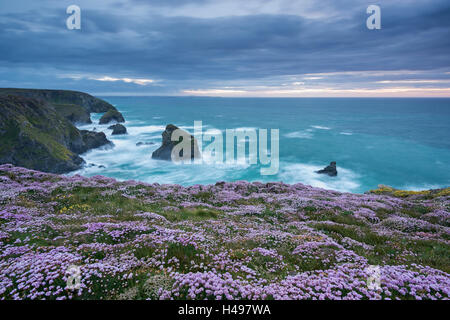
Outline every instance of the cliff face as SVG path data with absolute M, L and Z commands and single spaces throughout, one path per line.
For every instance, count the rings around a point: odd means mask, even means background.
M 83 107 L 88 113 L 103 113 L 112 110 L 116 110 L 114 106 L 105 101 L 82 92 L 66 90 L 52 90 L 30 89 L 2 88 L 0 90 L 0 95 L 13 95 L 26 97 L 44 101 L 50 104 L 67 105 L 77 105 Z
M 90 112 L 88 111 L 83 107 L 78 105 L 72 104 L 52 104 L 52 106 L 58 114 L 62 116 L 74 124 L 88 124 L 92 123 L 90 116 Z
M 72 171 L 80 168 L 84 161 L 77 155 L 99 145 L 91 146 L 90 141 L 84 141 L 84 135 L 68 120 L 59 114 L 51 104 L 39 99 L 13 95 L 0 95 L 0 164 L 10 163 L 28 168 L 47 172 L 60 173 Z M 103 144 L 111 143 L 104 137 L 99 137 L 103 139 Z
M 90 113 L 113 113 L 118 115 L 123 118 L 120 112 L 113 106 L 107 102 L 83 92 L 64 90 L 52 90 L 30 89 L 6 88 L 0 88 L 0 95 L 11 95 L 34 99 L 43 102 L 47 105 L 52 108 L 60 115 L 74 124 L 87 124 L 92 123 L 90 117 Z

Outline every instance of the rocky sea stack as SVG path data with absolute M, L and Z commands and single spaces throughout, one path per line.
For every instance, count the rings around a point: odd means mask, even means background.
M 164 160 L 169 161 L 173 161 L 171 156 L 173 148 L 182 141 L 181 137 L 179 141 L 172 141 L 172 135 L 175 130 L 179 130 L 183 132 L 182 136 L 190 137 L 191 141 L 191 160 L 201 156 L 198 146 L 198 143 L 194 136 L 172 124 L 167 125 L 165 130 L 162 134 L 162 146 L 156 150 L 152 154 L 152 159 Z M 181 150 L 180 157 L 184 156 L 183 155 Z
M 321 174 L 326 174 L 333 177 L 337 176 L 338 172 L 337 173 L 336 162 L 332 161 L 334 162 L 329 163 L 331 164 L 329 165 L 323 169 L 318 171 L 315 172 Z
M 117 111 L 113 106 L 106 102 L 84 93 L 72 91 L 56 90 L 12 89 L 0 89 L 0 164 L 8 163 L 46 172 L 63 173 L 79 169 L 85 163 L 79 155 L 93 148 L 111 144 L 103 133 L 98 133 L 78 130 L 73 123 L 90 123 L 90 112 L 106 112 L 112 110 Z
M 107 124 L 113 121 L 114 121 L 118 123 L 122 123 L 126 121 L 125 120 L 122 114 L 118 111 L 114 109 L 110 110 L 109 110 L 100 118 L 99 123 L 100 124 Z
M 84 149 L 82 149 L 80 153 L 83 153 L 91 149 L 100 148 L 98 147 L 108 146 L 112 147 L 113 143 L 108 140 L 103 132 L 97 132 L 85 130 L 81 130 L 80 132 L 83 138 L 84 145 Z
M 113 130 L 112 133 L 112 135 L 116 135 L 127 134 L 127 130 L 126 127 L 121 124 L 116 124 L 109 127 L 107 128 Z

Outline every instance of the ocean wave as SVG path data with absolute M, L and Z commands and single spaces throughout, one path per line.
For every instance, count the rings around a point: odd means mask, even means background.
M 284 135 L 284 137 L 289 138 L 309 139 L 310 139 L 314 138 L 312 133 L 305 130 L 306 131 L 297 131 L 289 133 Z
M 281 181 L 291 184 L 300 183 L 320 188 L 345 192 L 356 192 L 360 186 L 358 174 L 348 169 L 338 167 L 338 177 L 330 177 L 326 175 L 316 173 L 316 171 L 324 168 L 322 166 L 298 163 L 293 163 L 283 164 L 280 165 L 280 172 L 278 175 Z
M 315 125 L 311 125 L 312 128 L 322 130 L 331 130 L 331 129 L 330 127 Z

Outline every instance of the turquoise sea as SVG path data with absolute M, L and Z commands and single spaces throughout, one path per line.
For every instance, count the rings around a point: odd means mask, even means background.
M 124 114 L 129 135 L 112 137 L 107 125 L 98 125 L 99 114 L 92 114 L 93 124 L 79 127 L 104 131 L 115 146 L 111 149 L 94 150 L 82 155 L 88 165 L 83 169 L 70 174 L 103 175 L 125 180 L 131 179 L 148 182 L 175 183 L 184 185 L 201 184 L 210 184 L 220 181 L 246 180 L 251 181 L 282 181 L 288 183 L 301 183 L 334 190 L 362 193 L 383 184 L 403 189 L 413 190 L 435 188 L 450 186 L 450 99 L 310 98 L 220 98 L 198 97 L 101 97 L 114 105 Z M 214 128 L 222 130 L 240 128 L 280 129 L 280 167 L 277 175 L 261 177 L 259 165 L 241 165 L 237 166 L 222 164 L 178 165 L 151 159 L 151 154 L 161 144 L 161 134 L 167 124 L 172 123 L 191 132 L 195 120 L 202 120 L 204 130 Z M 337 161 L 338 177 L 331 177 L 317 174 L 313 172 L 324 167 L 331 161 Z M 136 142 L 153 142 L 153 145 L 136 146 Z

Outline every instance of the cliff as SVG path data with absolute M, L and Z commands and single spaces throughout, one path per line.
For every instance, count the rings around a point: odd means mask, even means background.
M 84 108 L 90 113 L 103 113 L 109 110 L 116 110 L 114 106 L 105 101 L 92 96 L 86 93 L 68 90 L 56 90 L 34 89 L 3 88 L 0 88 L 0 95 L 16 95 L 44 101 L 51 104 L 69 104 L 82 106 Z
M 90 113 L 105 113 L 109 111 L 114 111 L 120 114 L 114 106 L 103 100 L 82 92 L 66 90 L 55 90 L 33 89 L 4 88 L 0 88 L 0 95 L 10 95 L 21 96 L 26 98 L 30 98 L 44 102 L 49 106 L 53 107 L 60 115 L 66 118 L 73 123 L 91 123 L 90 117 Z
M 97 146 L 110 143 L 102 133 L 94 133 L 101 142 L 96 141 L 94 147 L 91 143 L 92 139 L 86 140 L 84 135 L 66 118 L 60 115 L 51 103 L 42 99 L 46 94 L 58 96 L 54 91 L 29 91 L 41 97 L 39 99 L 27 97 L 29 90 L 21 91 L 21 95 L 6 94 L 5 90 L 0 90 L 0 139 L 0 163 L 10 163 L 29 168 L 48 172 L 61 173 L 79 169 L 83 163 L 83 159 L 77 155 Z M 84 107 L 87 109 L 94 108 L 107 107 L 107 105 L 101 104 L 89 104 Z

